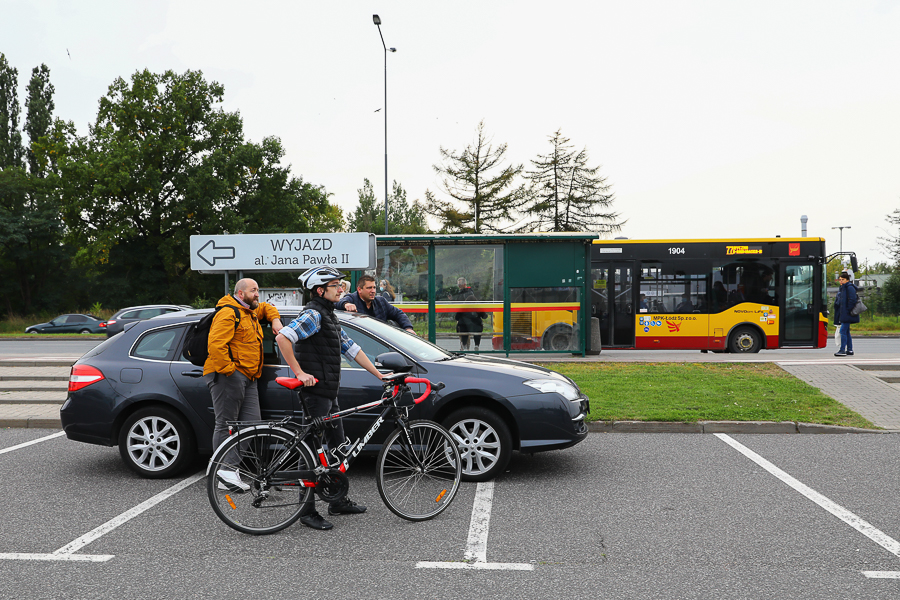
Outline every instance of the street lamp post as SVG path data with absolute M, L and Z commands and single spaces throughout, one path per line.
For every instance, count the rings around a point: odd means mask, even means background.
M 393 52 L 397 52 L 395 47 L 388 48 L 384 42 L 383 35 L 380 28 L 381 22 L 379 15 L 373 14 L 373 23 L 378 27 L 379 33 L 384 49 L 384 105 L 383 109 L 384 113 L 385 133 L 384 137 L 385 143 L 385 198 L 384 203 L 385 235 L 388 235 L 388 164 L 387 141 L 387 55 L 388 51 Z
M 852 227 L 850 226 L 838 226 L 836 227 L 832 227 L 832 229 L 836 229 L 840 230 L 840 243 L 839 250 L 842 254 L 842 233 L 844 228 L 849 229 Z

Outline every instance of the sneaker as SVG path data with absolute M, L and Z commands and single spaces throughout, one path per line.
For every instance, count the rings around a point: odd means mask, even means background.
M 848 353 L 843 351 L 839 351 L 834 354 L 834 356 L 840 357 L 847 356 L 848 354 Z
M 366 506 L 359 505 L 346 497 L 340 501 L 333 503 L 329 505 L 328 513 L 329 515 L 350 514 L 358 514 L 366 512 Z
M 849 356 L 853 356 L 854 354 L 855 353 L 851 350 L 849 350 L 845 353 Z
M 250 486 L 241 480 L 239 473 L 236 471 L 221 469 L 217 471 L 217 477 L 219 481 L 218 485 L 218 489 L 227 490 L 236 493 L 243 493 L 250 490 Z
M 299 518 L 301 523 L 311 528 L 319 530 L 329 530 L 333 528 L 333 524 L 325 519 L 316 511 L 312 512 Z

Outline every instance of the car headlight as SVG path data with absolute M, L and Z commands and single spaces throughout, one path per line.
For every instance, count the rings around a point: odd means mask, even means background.
M 558 393 L 568 400 L 577 400 L 580 396 L 579 390 L 574 386 L 566 382 L 553 379 L 538 379 L 523 382 L 524 384 L 533 388 L 543 393 Z

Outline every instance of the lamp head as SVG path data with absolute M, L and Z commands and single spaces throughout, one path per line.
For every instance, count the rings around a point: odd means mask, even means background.
M 396 52 L 397 50 L 397 49 L 393 47 L 388 49 L 390 50 L 388 51 L 392 52 Z
M 375 14 L 373 16 L 373 21 L 375 25 L 380 26 L 381 22 L 379 15 Z

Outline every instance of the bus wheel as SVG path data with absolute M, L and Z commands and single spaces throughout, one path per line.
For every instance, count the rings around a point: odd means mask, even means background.
M 740 327 L 733 332 L 729 340 L 729 351 L 733 353 L 758 353 L 761 347 L 761 339 L 759 334 L 753 329 L 749 327 Z
M 546 331 L 542 337 L 542 350 L 561 351 L 570 350 L 572 333 L 571 328 L 564 325 L 557 324 L 552 326 Z

